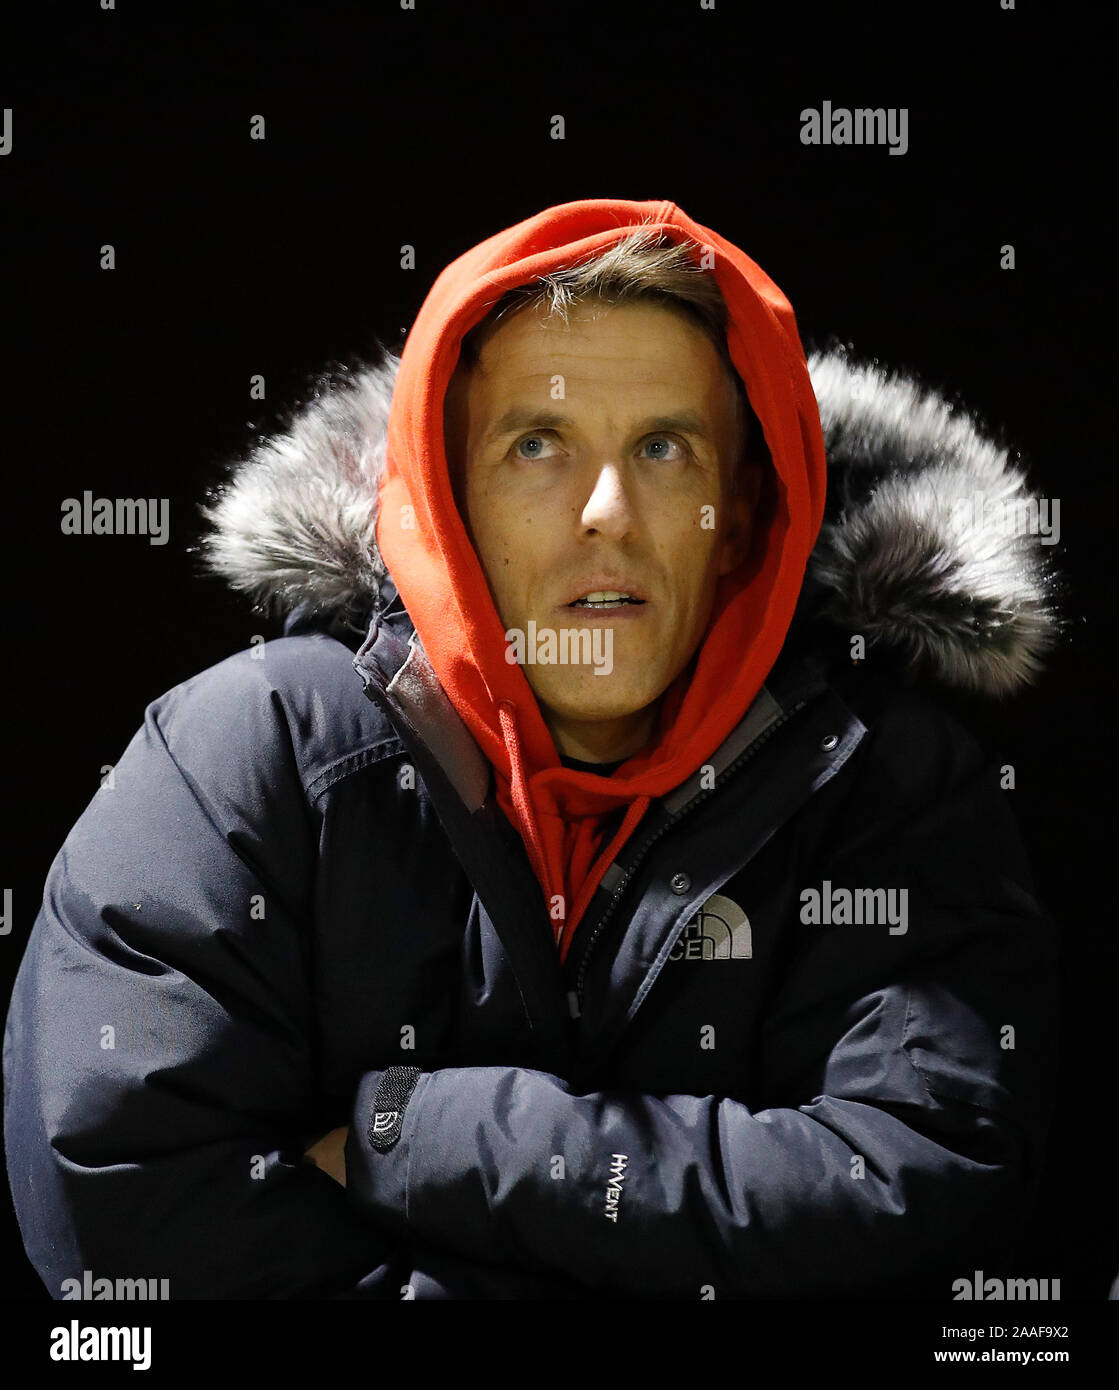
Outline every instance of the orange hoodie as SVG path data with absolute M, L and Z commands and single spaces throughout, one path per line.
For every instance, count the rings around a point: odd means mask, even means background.
M 824 511 L 826 467 L 819 416 L 791 306 L 778 287 L 742 251 L 668 202 L 591 199 L 554 206 L 476 245 L 441 272 L 421 308 L 402 353 L 389 417 L 385 467 L 379 495 L 377 543 L 433 668 L 449 698 L 494 767 L 499 805 L 519 832 L 545 897 L 562 959 L 602 875 L 640 821 L 651 800 L 677 787 L 706 762 L 742 718 L 772 667 L 785 640 Z M 460 341 L 506 291 L 564 265 L 589 258 L 642 225 L 678 241 L 687 237 L 713 253 L 713 273 L 728 307 L 727 347 L 763 430 L 774 467 L 771 516 L 744 565 L 721 578 L 709 627 L 696 655 L 662 698 L 656 735 L 609 778 L 564 768 L 523 669 L 507 661 L 505 631 L 453 497 L 443 435 L 443 400 L 458 360 Z M 606 845 L 601 819 L 621 808 L 625 815 Z

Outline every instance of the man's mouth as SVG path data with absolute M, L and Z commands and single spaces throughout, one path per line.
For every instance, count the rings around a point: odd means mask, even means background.
M 591 592 L 570 602 L 567 606 L 571 608 L 586 608 L 598 610 L 623 606 L 644 604 L 645 600 L 637 598 L 627 593 L 619 591 L 601 590 Z

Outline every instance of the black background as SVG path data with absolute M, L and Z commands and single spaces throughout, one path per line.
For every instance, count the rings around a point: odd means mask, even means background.
M 5 1004 L 53 856 L 157 695 L 276 628 L 197 570 L 198 503 L 226 459 L 247 449 L 330 362 L 397 346 L 440 268 L 479 240 L 552 204 L 589 196 L 671 200 L 754 257 L 792 299 L 807 348 L 837 338 L 957 399 L 1019 455 L 1039 493 L 1060 500 L 1068 631 L 1043 680 L 1005 705 L 973 705 L 972 718 L 1018 770 L 1014 799 L 1042 896 L 1065 931 L 1066 1014 L 1060 1097 L 1033 1274 L 1062 1279 L 1062 1299 L 1103 1300 L 1119 1265 L 1114 1199 L 1112 998 L 1116 981 L 1113 861 L 1112 467 L 1105 333 L 1114 238 L 1101 191 L 1112 184 L 1103 9 L 982 0 L 932 5 L 687 3 L 455 4 L 175 5 L 89 3 L 36 9 L 33 33 L 3 21 L 0 106 L 13 108 L 13 151 L 0 161 L 0 282 L 3 286 L 4 674 L 7 815 L 0 884 L 13 890 L 13 932 L 0 940 L 0 990 Z M 802 146 L 799 111 L 832 104 L 909 108 L 909 150 Z M 170 541 L 60 534 L 61 502 L 88 489 L 96 496 L 170 498 Z M 0 1202 L 0 1261 L 10 1297 L 45 1300 L 6 1201 Z M 249 378 L 266 378 L 267 401 L 249 400 Z M 1000 270 L 1002 244 L 1016 247 L 1017 269 Z M 98 268 L 104 243 L 116 247 L 116 270 Z M 249 139 L 250 117 L 265 116 L 266 140 Z M 399 269 L 403 244 L 416 247 L 416 270 Z M 565 116 L 566 139 L 550 139 L 552 115 Z

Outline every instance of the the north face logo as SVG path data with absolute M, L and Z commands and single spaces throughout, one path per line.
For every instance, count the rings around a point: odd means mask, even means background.
M 749 920 L 743 910 L 729 898 L 716 893 L 706 901 L 678 938 L 669 955 L 669 961 L 702 961 L 752 958 L 752 933 Z

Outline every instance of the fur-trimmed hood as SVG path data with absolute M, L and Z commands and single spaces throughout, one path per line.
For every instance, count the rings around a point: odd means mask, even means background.
M 809 580 L 820 593 L 821 610 L 846 633 L 897 653 L 911 667 L 952 688 L 1000 697 L 1036 678 L 1062 627 L 1053 546 L 1036 525 L 1038 500 L 1005 450 L 983 434 L 974 418 L 909 377 L 852 359 L 844 348 L 811 354 L 809 369 L 820 412 L 829 467 L 827 515 L 809 565 Z M 332 373 L 285 427 L 231 466 L 229 479 L 211 488 L 201 509 L 209 528 L 196 548 L 204 568 L 250 596 L 259 611 L 285 614 L 299 606 L 363 634 L 387 572 L 374 540 L 378 484 L 384 461 L 386 426 L 398 359 L 387 352 L 379 363 Z

